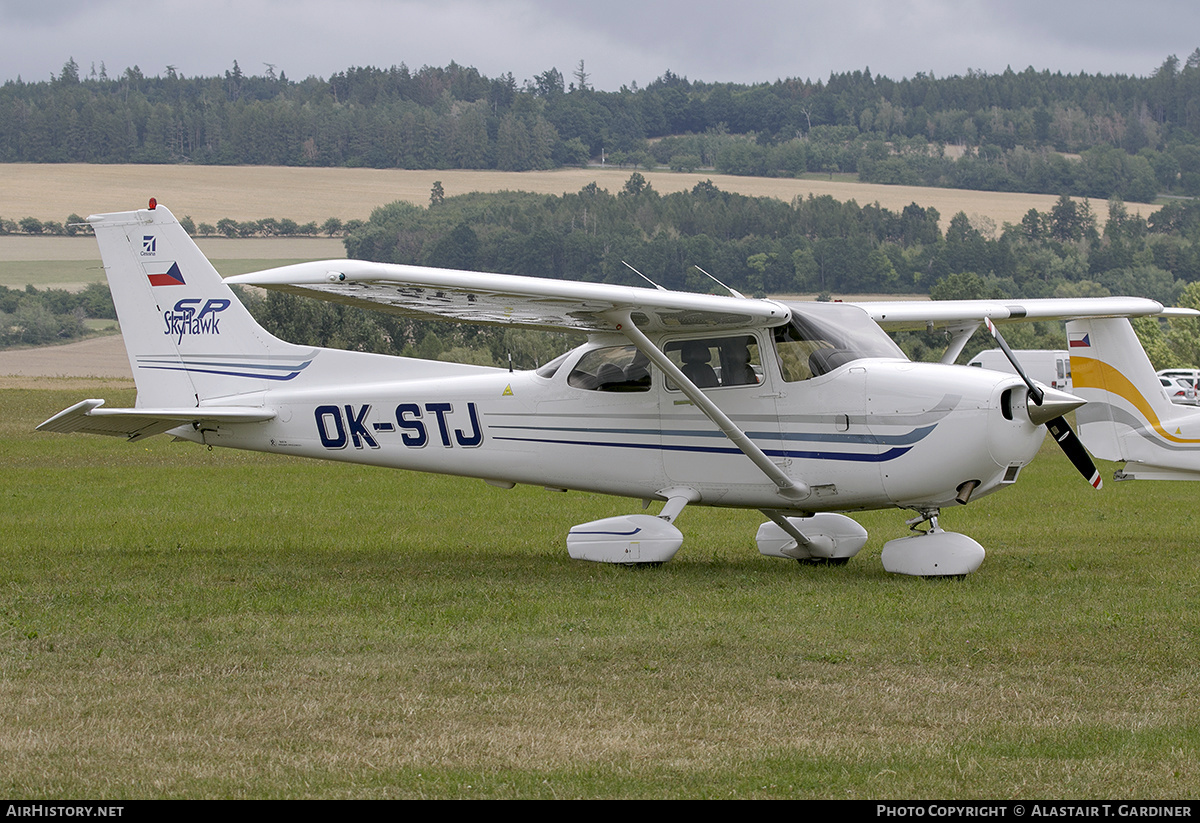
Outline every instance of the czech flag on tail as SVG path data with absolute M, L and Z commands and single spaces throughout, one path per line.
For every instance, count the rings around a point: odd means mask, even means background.
M 143 264 L 151 286 L 186 285 L 181 271 L 177 263 L 165 261 Z

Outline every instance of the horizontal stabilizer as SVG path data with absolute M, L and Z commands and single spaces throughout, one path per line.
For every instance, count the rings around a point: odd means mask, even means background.
M 121 408 L 102 408 L 104 401 L 89 398 L 59 413 L 37 426 L 37 430 L 61 433 L 79 432 L 124 437 L 132 441 L 168 431 L 179 426 L 191 424 L 198 428 L 208 425 L 261 422 L 273 419 L 276 413 L 272 410 L 243 407 L 196 407 L 179 409 Z
M 1127 463 L 1124 469 L 1116 472 L 1113 478 L 1118 481 L 1129 480 L 1155 480 L 1200 481 L 1200 471 L 1190 471 L 1183 469 L 1160 468 L 1152 466 L 1144 467 L 1130 463 Z

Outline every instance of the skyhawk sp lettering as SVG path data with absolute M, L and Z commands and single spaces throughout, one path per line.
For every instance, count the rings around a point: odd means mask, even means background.
M 164 312 L 163 317 L 166 328 L 164 334 L 178 336 L 178 343 L 182 343 L 184 336 L 220 335 L 220 319 L 218 315 L 229 307 L 232 301 L 228 299 L 209 299 L 198 312 L 196 306 L 203 301 L 199 298 L 179 300 L 171 311 Z

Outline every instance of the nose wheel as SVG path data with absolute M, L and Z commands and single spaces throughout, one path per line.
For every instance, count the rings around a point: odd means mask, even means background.
M 881 560 L 886 571 L 893 573 L 925 577 L 961 577 L 978 569 L 985 556 L 985 551 L 979 543 L 966 535 L 942 530 L 938 523 L 938 509 L 917 512 L 919 516 L 906 522 L 915 534 L 889 541 L 884 545 L 881 555 Z M 929 523 L 929 529 L 924 531 L 919 528 L 923 523 Z

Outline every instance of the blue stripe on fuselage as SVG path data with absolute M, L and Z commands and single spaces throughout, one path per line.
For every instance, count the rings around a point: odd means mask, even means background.
M 530 437 L 509 437 L 492 435 L 492 440 L 558 445 L 568 445 L 625 449 L 654 450 L 669 452 L 701 453 L 719 455 L 741 455 L 741 450 L 733 446 L 725 447 L 663 444 L 657 443 L 637 443 L 595 440 L 572 440 Z M 860 462 L 886 462 L 900 457 L 910 451 L 912 446 L 892 448 L 880 454 L 827 451 L 801 451 L 774 449 L 763 449 L 767 455 L 773 457 Z
M 902 446 L 911 446 L 928 436 L 937 425 L 933 424 L 895 435 L 825 433 L 805 432 L 768 432 L 746 431 L 747 436 L 754 440 L 768 440 L 779 439 L 786 441 Z M 726 438 L 722 431 L 684 430 L 661 430 L 657 429 L 532 426 L 489 426 L 492 431 L 501 430 L 513 431 L 575 433 L 602 435 L 624 434 L 657 437 L 679 437 Z M 514 440 L 537 440 L 532 438 L 511 436 L 495 438 Z M 554 440 L 544 442 L 575 442 Z

